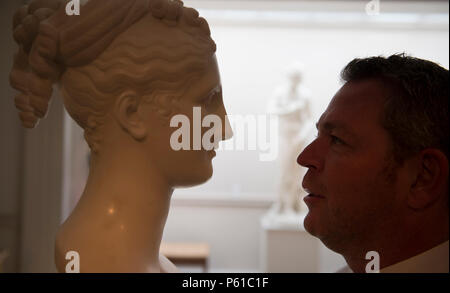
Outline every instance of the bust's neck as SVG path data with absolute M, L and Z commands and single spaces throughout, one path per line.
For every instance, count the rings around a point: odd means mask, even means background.
M 159 271 L 159 248 L 170 205 L 170 201 L 173 190 L 157 171 L 152 168 L 151 163 L 138 153 L 126 152 L 125 155 L 101 158 L 94 156 L 92 159 L 90 172 L 86 186 L 82 196 L 74 211 L 61 228 L 57 238 L 57 254 L 65 253 L 61 247 L 80 251 L 80 272 L 134 272 Z

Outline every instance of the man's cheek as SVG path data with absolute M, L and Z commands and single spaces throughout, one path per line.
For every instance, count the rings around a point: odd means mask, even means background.
M 333 191 L 330 190 L 330 196 L 327 198 L 329 207 L 337 213 L 350 214 L 354 214 L 355 210 L 359 210 L 367 203 L 367 199 L 364 198 L 367 194 L 364 189 L 364 187 L 358 184 L 355 184 L 357 180 L 354 179 L 347 182 L 341 182 L 334 186 Z

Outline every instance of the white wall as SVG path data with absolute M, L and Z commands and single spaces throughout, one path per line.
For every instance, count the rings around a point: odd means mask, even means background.
M 211 248 L 211 256 L 209 266 L 213 272 L 228 272 L 232 271 L 241 272 L 260 272 L 259 251 L 258 243 L 260 236 L 260 227 L 259 220 L 266 211 L 265 206 L 255 207 L 243 207 L 223 205 L 212 205 L 214 204 L 202 205 L 198 203 L 196 207 L 175 204 L 171 209 L 165 231 L 164 236 L 164 241 L 173 242 L 208 242 Z
M 295 61 L 301 61 L 306 66 L 305 85 L 312 90 L 313 119 L 317 120 L 341 85 L 339 75 L 344 66 L 354 58 L 376 55 L 389 55 L 402 52 L 437 62 L 448 68 L 449 60 L 449 48 L 448 17 L 445 25 L 432 26 L 420 21 L 421 14 L 417 14 L 416 2 L 411 13 L 402 17 L 407 19 L 396 24 L 395 20 L 403 18 L 395 15 L 381 23 L 366 23 L 357 16 L 349 16 L 345 18 L 336 13 L 329 15 L 337 19 L 349 19 L 349 24 L 341 25 L 325 21 L 319 18 L 315 21 L 284 22 L 283 17 L 288 17 L 280 11 L 273 21 L 260 23 L 238 20 L 246 15 L 226 10 L 227 18 L 220 18 L 221 11 L 201 10 L 210 23 L 213 37 L 217 44 L 217 53 L 222 79 L 224 94 L 224 102 L 229 114 L 264 114 L 268 100 L 276 87 L 284 82 L 284 73 L 287 66 Z M 262 162 L 258 160 L 258 153 L 254 151 L 229 151 L 220 154 L 215 160 L 215 177 L 207 184 L 179 193 L 195 195 L 199 193 L 247 197 L 257 194 L 270 198 L 275 191 L 274 180 L 277 171 L 275 162 Z M 351 12 L 364 14 L 364 1 L 354 1 L 353 5 L 346 8 Z M 316 5 L 310 4 L 308 9 L 327 10 L 322 1 L 316 1 Z M 190 1 L 202 8 L 203 1 Z M 308 15 L 307 11 L 301 11 L 301 16 Z M 415 17 L 418 21 L 408 21 Z M 240 168 L 235 168 L 238 161 Z M 405 11 L 411 10 L 407 5 Z M 443 11 L 437 7 L 436 11 Z M 259 7 L 258 3 L 253 7 Z
M 410 3 L 386 6 L 376 22 L 364 13 L 364 4 L 369 1 L 354 1 L 343 6 L 327 6 L 321 1 L 309 1 L 307 7 L 313 14 L 325 10 L 341 22 L 332 23 L 332 18 L 320 18 L 286 22 L 281 14 L 281 20 L 253 21 L 239 19 L 241 15 L 227 9 L 225 18 L 219 7 L 237 6 L 236 2 L 216 4 L 199 1 L 185 1 L 187 6 L 191 3 L 198 8 L 207 7 L 201 13 L 210 22 L 213 37 L 218 47 L 217 54 L 221 70 L 225 104 L 229 114 L 265 113 L 265 106 L 274 89 L 283 82 L 283 71 L 292 61 L 302 61 L 306 66 L 305 84 L 313 91 L 314 120 L 317 120 L 340 85 L 339 74 L 343 67 L 354 58 L 375 55 L 387 55 L 402 52 L 437 62 L 448 68 L 449 57 L 448 4 Z M 256 152 L 231 151 L 219 153 L 214 162 L 215 176 L 205 185 L 185 190 L 176 190 L 164 237 L 164 241 L 207 241 L 212 245 L 211 271 L 260 271 L 259 252 L 261 245 L 259 220 L 270 204 L 267 200 L 276 198 L 275 180 L 277 173 L 276 162 L 260 162 Z M 333 271 L 344 263 L 341 257 L 322 246 L 321 250 L 320 271 Z M 249 9 L 256 7 L 261 10 L 271 5 L 267 1 L 262 5 L 246 2 L 245 6 Z M 249 200 L 255 203 L 242 208 L 236 206 L 235 200 Z M 349 13 L 353 13 L 354 20 L 345 23 Z M 389 12 L 407 12 L 408 14 L 395 15 Z M 446 13 L 446 20 L 435 13 Z M 308 11 L 300 10 L 302 16 L 308 15 Z M 335 14 L 342 10 L 348 14 Z M 309 253 L 300 249 L 296 253 Z M 300 9 L 293 3 L 293 10 Z

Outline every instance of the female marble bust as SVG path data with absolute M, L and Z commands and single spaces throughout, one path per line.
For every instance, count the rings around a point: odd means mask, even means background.
M 54 84 L 63 97 L 65 108 L 73 119 L 84 129 L 86 141 L 91 149 L 90 173 L 84 191 L 76 207 L 58 231 L 55 248 L 55 260 L 58 271 L 64 272 L 67 264 L 66 253 L 74 250 L 80 255 L 80 272 L 176 272 L 176 267 L 158 252 L 174 188 L 201 184 L 212 176 L 212 159 L 215 153 L 209 150 L 173 150 L 170 145 L 170 137 L 174 130 L 170 125 L 170 120 L 174 115 L 183 114 L 192 119 L 192 107 L 201 107 L 203 117 L 212 113 L 221 117 L 224 126 L 228 122 L 222 99 L 221 84 L 215 53 L 216 48 L 207 23 L 194 9 L 183 7 L 182 1 L 156 0 L 90 0 L 81 8 L 80 16 L 67 16 L 65 12 L 66 0 L 35 0 L 17 11 L 14 17 L 14 37 L 19 46 L 10 77 L 11 85 L 20 92 L 14 100 L 24 127 L 32 128 L 46 115 Z M 233 134 L 220 130 L 220 140 L 228 138 Z

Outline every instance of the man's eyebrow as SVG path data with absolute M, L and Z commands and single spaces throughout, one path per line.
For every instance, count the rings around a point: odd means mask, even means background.
M 320 120 L 316 123 L 316 127 L 318 131 L 320 128 L 325 130 L 328 131 L 336 130 L 341 131 L 346 135 L 353 137 L 355 137 L 355 135 L 353 131 L 348 127 L 344 124 L 337 122 L 330 122 L 332 121 L 323 122 L 323 124 Z

